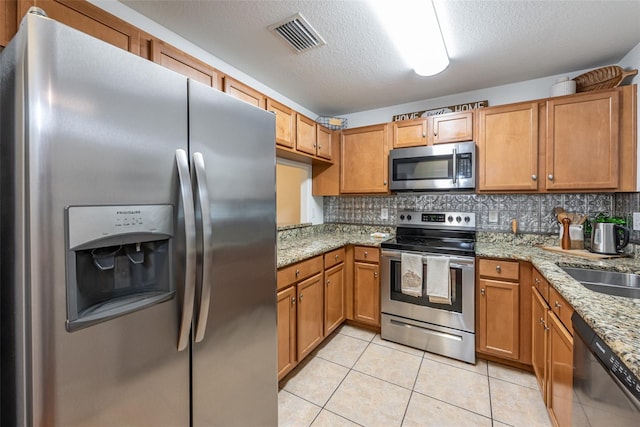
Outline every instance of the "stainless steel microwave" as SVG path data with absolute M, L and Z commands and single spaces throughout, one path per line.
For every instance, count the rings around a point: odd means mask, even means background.
M 476 183 L 476 147 L 474 141 L 466 142 L 417 147 L 394 149 L 390 151 L 389 160 L 389 173 L 390 191 L 421 191 L 438 190 L 445 191 L 474 190 Z

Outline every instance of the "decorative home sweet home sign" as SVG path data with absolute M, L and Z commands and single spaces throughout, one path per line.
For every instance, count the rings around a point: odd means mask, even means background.
M 443 114 L 453 112 L 458 112 L 474 110 L 488 106 L 488 100 L 481 101 L 478 101 L 433 109 L 395 115 L 393 117 L 392 121 L 396 121 L 407 120 Z

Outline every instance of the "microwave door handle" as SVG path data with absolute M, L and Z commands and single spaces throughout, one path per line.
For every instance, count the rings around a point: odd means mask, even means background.
M 453 179 L 452 177 L 453 184 L 456 184 L 457 178 L 457 172 L 458 174 L 457 167 L 458 167 L 457 163 L 457 150 L 455 147 L 453 150 Z

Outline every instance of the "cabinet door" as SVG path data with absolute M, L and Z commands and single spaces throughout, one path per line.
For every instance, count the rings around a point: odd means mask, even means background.
M 412 120 L 409 120 L 393 122 L 393 148 L 398 148 L 420 146 L 427 145 L 427 134 L 428 128 L 427 119 L 416 119 Z
M 447 114 L 440 116 L 433 116 L 430 118 L 431 122 L 431 130 L 432 134 L 431 143 L 433 144 L 469 141 L 473 140 L 473 112 Z
M 302 152 L 316 156 L 316 123 L 311 119 L 300 114 L 297 114 L 296 125 L 296 150 Z
M 274 113 L 276 118 L 276 144 L 284 147 L 293 149 L 295 144 L 295 113 L 292 109 L 269 98 L 267 98 L 266 105 L 266 109 Z
M 478 150 L 479 166 L 478 191 L 538 190 L 538 103 L 526 103 L 501 107 L 483 108 L 478 112 L 479 126 Z
M 201 61 L 164 42 L 155 39 L 151 41 L 151 52 L 150 56 L 152 61 L 194 80 L 217 89 L 221 89 L 221 75 L 216 69 Z
M 266 105 L 266 98 L 263 94 L 248 86 L 238 81 L 227 76 L 224 76 L 224 92 L 238 99 L 262 109 L 265 109 Z
M 0 46 L 5 47 L 13 37 L 17 30 L 17 5 L 16 1 L 2 1 L 0 4 Z
M 324 314 L 323 293 L 324 288 L 323 283 L 323 276 L 321 273 L 302 282 L 297 285 L 298 296 L 297 321 L 297 334 L 298 360 L 301 360 L 309 354 L 322 340 L 324 336 L 323 323 Z
M 477 298 L 479 302 L 479 351 L 499 356 L 505 358 L 517 360 L 519 356 L 519 284 L 494 280 L 480 279 Z
M 376 125 L 342 131 L 341 151 L 340 188 L 340 193 L 388 193 L 387 183 L 388 175 L 388 125 Z
M 345 319 L 345 293 L 344 264 L 341 263 L 325 271 L 325 296 L 324 319 L 324 336 L 328 335 L 340 325 Z
M 613 189 L 618 186 L 619 112 L 619 95 L 617 91 L 604 91 L 599 93 L 553 98 L 547 102 L 546 155 L 546 188 L 552 190 L 601 189 Z
M 18 22 L 26 14 L 30 6 L 36 6 L 42 8 L 47 13 L 48 17 L 111 44 L 135 54 L 139 54 L 140 48 L 139 42 L 140 32 L 137 28 L 86 1 L 60 0 L 18 0 Z M 12 3 L 8 1 L 4 3 Z
M 296 364 L 296 287 L 292 286 L 277 293 L 277 322 L 278 356 L 278 379 L 280 379 L 293 369 Z
M 572 426 L 573 387 L 573 338 L 557 317 L 549 311 L 549 356 L 548 397 L 547 406 L 555 426 Z
M 316 124 L 316 128 L 317 132 L 316 136 L 317 142 L 317 156 L 328 160 L 332 160 L 332 134 L 331 130 L 324 127 Z
M 354 265 L 354 320 L 369 324 L 376 326 L 380 326 L 380 301 L 379 268 L 378 264 L 355 262 Z
M 532 329 L 532 364 L 544 401 L 547 401 L 546 393 L 547 371 L 547 356 L 548 306 L 538 291 L 532 287 L 532 317 L 531 321 Z

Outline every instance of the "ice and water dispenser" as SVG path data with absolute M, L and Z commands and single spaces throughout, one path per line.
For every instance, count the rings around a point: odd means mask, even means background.
M 67 252 L 67 330 L 73 331 L 123 315 L 174 298 L 175 292 L 172 276 L 172 267 L 173 207 L 169 205 L 140 205 L 136 206 L 70 206 L 66 210 Z

